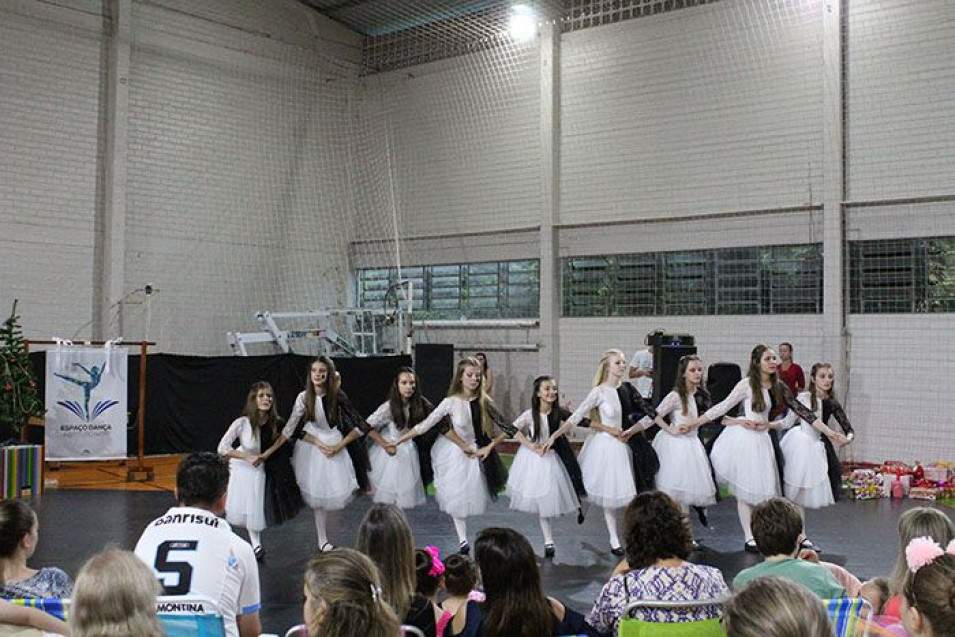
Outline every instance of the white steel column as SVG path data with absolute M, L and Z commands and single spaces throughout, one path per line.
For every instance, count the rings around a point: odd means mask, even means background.
M 105 185 L 104 191 L 102 277 L 100 283 L 102 294 L 99 310 L 99 338 L 110 338 L 122 335 L 123 329 L 122 301 L 125 287 L 126 204 L 130 52 L 131 48 L 131 0 L 111 0 L 109 20 L 109 51 L 108 55 L 104 169 Z
M 832 363 L 839 387 L 844 388 L 848 385 L 847 371 L 849 338 L 847 329 L 844 287 L 846 283 L 844 268 L 845 227 L 844 218 L 845 185 L 844 108 L 843 11 L 842 0 L 825 0 L 823 7 L 823 64 L 824 70 L 823 93 L 823 214 L 824 290 L 823 342 L 825 357 Z
M 559 162 L 560 158 L 559 77 L 560 25 L 553 20 L 541 25 L 540 42 L 540 124 L 542 163 L 542 187 L 540 237 L 540 320 L 539 336 L 541 345 L 539 357 L 540 373 L 559 374 L 559 357 L 560 277 L 556 226 L 559 221 Z

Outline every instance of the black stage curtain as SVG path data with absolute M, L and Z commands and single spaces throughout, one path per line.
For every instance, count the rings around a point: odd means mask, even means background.
M 279 414 L 285 419 L 289 416 L 297 394 L 304 390 L 307 373 L 313 357 L 293 354 L 245 357 L 230 356 L 208 357 L 161 354 L 147 355 L 147 380 L 145 430 L 145 454 L 170 454 L 215 449 L 219 440 L 233 420 L 241 414 L 249 388 L 255 381 L 264 380 L 271 384 L 275 392 Z M 399 367 L 412 365 L 410 355 L 354 358 L 333 358 L 342 379 L 342 387 L 360 413 L 367 417 L 386 399 L 391 383 Z M 128 454 L 136 456 L 138 441 L 138 407 L 140 355 L 129 355 L 128 366 Z M 30 353 L 31 362 L 40 382 L 41 395 L 44 390 L 45 352 Z

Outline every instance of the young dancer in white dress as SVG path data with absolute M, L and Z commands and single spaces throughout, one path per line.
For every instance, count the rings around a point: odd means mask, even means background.
M 631 424 L 634 413 L 625 413 L 619 390 L 627 391 L 630 401 L 642 401 L 634 388 L 623 380 L 627 372 L 627 362 L 621 350 L 612 349 L 604 352 L 594 378 L 594 387 L 559 431 L 575 426 L 589 414 L 591 433 L 578 456 L 584 482 L 590 501 L 603 508 L 613 554 L 619 556 L 623 554 L 617 528 L 617 509 L 629 503 L 639 489 L 635 481 L 634 456 L 628 443 L 635 435 L 643 436 L 643 425 Z M 651 485 L 640 485 L 642 490 L 648 487 L 652 489 L 652 477 L 659 465 L 651 465 L 651 459 L 644 454 L 638 458 L 637 476 L 649 472 Z M 645 439 L 644 440 L 654 463 L 657 459 Z M 641 406 L 648 414 L 653 409 L 641 402 Z M 631 425 L 625 429 L 623 424 Z
M 521 446 L 517 452 L 509 472 L 508 491 L 510 498 L 510 508 L 538 515 L 545 542 L 545 557 L 555 557 L 555 547 L 551 519 L 577 510 L 580 506 L 570 475 L 556 452 L 548 446 L 551 434 L 558 430 L 559 416 L 557 381 L 547 375 L 535 378 L 531 407 L 517 418 L 513 424 L 517 431 L 515 436 Z
M 403 367 L 398 372 L 390 390 L 388 398 L 366 421 L 378 430 L 382 437 L 390 446 L 375 445 L 370 449 L 371 471 L 370 476 L 375 502 L 396 505 L 401 508 L 411 508 L 425 503 L 426 499 L 422 478 L 418 451 L 414 445 L 394 446 L 403 433 L 426 418 L 433 409 L 432 404 L 417 391 L 418 381 L 416 374 L 411 368 Z
M 345 450 L 364 433 L 383 446 L 390 446 L 354 410 L 344 392 L 340 390 L 340 378 L 331 359 L 320 355 L 310 366 L 306 389 L 297 396 L 291 416 L 274 444 L 263 456 L 267 458 L 287 440 L 295 440 L 292 462 L 297 482 L 305 502 L 313 511 L 319 550 L 325 552 L 333 548 L 327 537 L 327 511 L 343 509 L 353 496 L 362 480 L 367 480 L 367 457 L 362 458 L 360 453 L 353 456 Z
M 229 459 L 229 482 L 227 495 L 225 517 L 231 525 L 245 528 L 249 532 L 250 542 L 258 559 L 262 553 L 261 532 L 266 528 L 265 507 L 265 469 L 260 460 L 261 449 L 260 444 L 262 423 L 277 420 L 272 388 L 268 383 L 259 382 L 252 385 L 242 415 L 234 421 L 220 440 L 217 450 L 218 454 Z
M 835 447 L 847 444 L 852 438 L 852 428 L 841 407 L 832 395 L 834 377 L 832 367 L 827 363 L 817 363 L 812 367 L 808 391 L 799 394 L 798 400 L 813 412 L 819 420 L 811 424 L 802 420 L 796 427 L 789 430 L 780 443 L 785 460 L 784 471 L 784 493 L 798 508 L 805 524 L 805 508 L 817 509 L 834 504 L 838 491 L 831 482 L 828 449 L 831 448 L 836 461 Z M 827 426 L 829 418 L 834 415 L 846 434 L 839 433 Z M 794 411 L 790 411 L 785 423 L 790 426 L 799 418 Z
M 505 437 L 502 428 L 511 428 L 503 422 L 483 388 L 481 366 L 476 359 L 469 357 L 459 361 L 448 395 L 426 419 L 401 436 L 397 442 L 399 446 L 419 435 L 424 434 L 446 417 L 450 417 L 451 427 L 448 433 L 436 440 L 432 449 L 436 498 L 440 509 L 452 517 L 459 542 L 459 551 L 466 554 L 471 550 L 467 537 L 467 517 L 483 515 L 491 497 L 495 497 L 506 485 L 507 471 L 494 447 Z
M 656 476 L 656 487 L 666 493 L 688 514 L 690 507 L 708 507 L 716 502 L 716 487 L 713 481 L 709 458 L 693 424 L 698 417 L 697 394 L 705 394 L 706 390 L 702 387 L 703 367 L 700 357 L 689 355 L 681 358 L 678 365 L 674 390 L 667 394 L 656 408 L 657 414 L 656 423 L 662 428 L 652 442 L 659 458 L 660 468 Z M 668 415 L 671 419 L 668 424 L 663 418 Z
M 280 430 L 281 425 L 271 384 L 260 380 L 251 386 L 242 415 L 234 421 L 220 441 L 217 450 L 219 454 L 230 459 L 230 476 L 225 515 L 231 525 L 247 528 L 257 560 L 263 559 L 265 552 L 261 542 L 261 530 L 293 518 L 304 505 L 290 462 L 289 451 L 284 447 L 266 460 L 261 454 L 261 449 L 270 447 Z
M 811 412 L 794 398 L 788 388 L 777 379 L 778 360 L 775 351 L 760 343 L 753 348 L 746 378 L 742 379 L 725 399 L 691 423 L 693 427 L 698 427 L 724 415 L 741 402 L 745 413 L 740 418 L 725 422 L 726 426 L 713 443 L 710 458 L 718 480 L 727 485 L 737 499 L 738 513 L 744 537 L 744 549 L 749 552 L 758 552 L 751 530 L 751 512 L 754 505 L 780 495 L 779 459 L 771 432 L 785 427 L 784 420 L 770 420 L 773 402 L 780 405 L 784 403 L 802 418 L 811 421 L 817 420 Z

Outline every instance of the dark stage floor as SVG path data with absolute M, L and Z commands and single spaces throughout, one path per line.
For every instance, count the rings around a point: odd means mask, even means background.
M 34 503 L 40 518 L 40 542 L 31 566 L 57 565 L 74 577 L 85 559 L 109 543 L 132 549 L 144 526 L 174 503 L 169 493 L 112 491 L 51 491 Z M 863 579 L 890 572 L 896 552 L 898 515 L 906 509 L 926 503 L 915 501 L 848 501 L 820 511 L 809 511 L 807 524 L 810 537 L 825 550 L 824 558 L 843 565 Z M 609 548 L 601 510 L 595 508 L 582 526 L 569 515 L 554 524 L 558 556 L 542 563 L 543 579 L 547 592 L 586 613 L 615 564 Z M 308 557 L 317 547 L 311 515 L 306 511 L 289 524 L 265 531 L 263 540 L 268 553 L 261 570 L 263 605 L 262 616 L 264 631 L 283 634 L 288 627 L 301 621 L 301 577 Z M 694 519 L 695 534 L 705 548 L 691 559 L 721 568 L 728 583 L 738 571 L 758 561 L 758 557 L 743 552 L 734 499 L 729 499 L 710 509 L 710 529 L 701 528 Z M 445 553 L 457 546 L 450 518 L 440 512 L 432 498 L 426 506 L 408 512 L 418 547 L 434 543 Z M 478 529 L 489 526 L 512 526 L 524 532 L 542 555 L 542 537 L 535 517 L 508 511 L 505 496 L 480 519 L 472 519 L 469 530 L 472 540 Z M 329 514 L 330 540 L 337 545 L 351 545 L 359 522 L 371 503 L 369 498 L 360 498 L 343 512 Z M 955 509 L 941 507 L 951 518 Z

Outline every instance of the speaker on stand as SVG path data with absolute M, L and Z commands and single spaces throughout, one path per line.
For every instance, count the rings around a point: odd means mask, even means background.
M 686 355 L 696 354 L 695 339 L 692 335 L 682 334 L 668 334 L 658 331 L 647 335 L 647 343 L 651 347 L 653 355 L 653 386 L 652 405 L 657 405 L 661 402 L 663 397 L 673 389 L 680 359 Z

